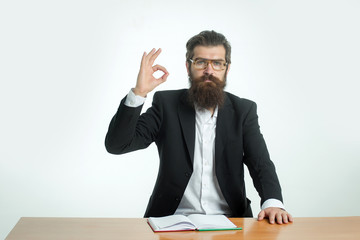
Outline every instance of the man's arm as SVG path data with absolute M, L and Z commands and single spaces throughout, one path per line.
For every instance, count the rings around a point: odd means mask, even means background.
M 144 97 L 157 86 L 165 81 L 168 75 L 168 73 L 165 68 L 159 65 L 152 66 L 155 60 L 162 50 L 160 49 L 156 52 L 154 48 L 149 54 L 144 53 L 141 62 L 140 69 L 137 80 L 136 87 L 132 89 L 126 98 L 122 100 L 117 112 L 111 121 L 108 130 L 105 141 L 105 145 L 108 152 L 116 154 L 120 154 L 139 149 L 145 148 L 153 141 L 156 134 L 156 130 L 158 125 L 158 118 L 154 117 L 160 111 L 154 97 L 153 107 L 140 117 L 140 114 L 144 100 L 143 97 Z M 158 70 L 165 72 L 162 77 L 156 79 L 153 75 Z
M 274 223 L 275 221 L 280 224 L 290 222 L 293 220 L 291 215 L 283 209 L 281 190 L 273 162 L 271 160 L 264 140 L 259 128 L 256 104 L 254 102 L 244 121 L 244 162 L 247 166 L 254 183 L 254 185 L 258 192 L 261 198 L 262 210 L 258 215 L 258 219 L 261 220 L 265 218 L 269 218 L 270 223 Z

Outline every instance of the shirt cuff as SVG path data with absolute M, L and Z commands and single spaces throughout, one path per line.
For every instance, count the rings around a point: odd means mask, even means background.
M 131 88 L 128 94 L 124 103 L 126 106 L 131 107 L 138 107 L 145 103 L 146 98 L 144 97 L 139 96 L 134 94 L 134 93 Z
M 265 210 L 263 209 L 270 207 L 275 207 L 285 209 L 284 204 L 280 201 L 276 199 L 271 198 L 271 199 L 266 200 L 262 205 L 261 208 L 261 210 Z

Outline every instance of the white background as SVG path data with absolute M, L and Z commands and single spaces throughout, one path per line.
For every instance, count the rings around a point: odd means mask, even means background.
M 227 91 L 257 102 L 260 125 L 281 181 L 286 208 L 296 217 L 360 215 L 359 201 L 360 195 L 359 111 L 360 19 L 360 1 L 301 0 L 255 1 L 170 1 L 166 0 L 146 1 L 84 1 L 15 1 L 0 2 L 0 111 L 1 115 L 0 134 L 0 239 L 4 238 L 21 217 L 142 217 L 157 174 L 158 162 L 156 147 L 152 144 L 148 149 L 118 156 L 108 154 L 103 145 L 108 125 L 121 100 L 135 83 L 142 53 L 154 47 L 164 49 L 156 63 L 164 65 L 170 73 L 168 80 L 158 90 L 184 88 L 188 87 L 185 65 L 185 44 L 188 39 L 203 30 L 215 30 L 224 34 L 233 45 L 232 64 L 228 79 Z M 251 179 L 247 176 L 248 197 L 253 201 L 252 205 L 255 217 L 259 210 L 259 198 L 252 185 Z M 151 104 L 151 94 L 146 102 L 145 109 Z

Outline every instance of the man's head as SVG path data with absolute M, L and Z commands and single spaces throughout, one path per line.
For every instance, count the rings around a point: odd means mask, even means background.
M 206 109 L 213 108 L 217 106 L 221 107 L 224 101 L 224 92 L 223 90 L 226 84 L 226 77 L 229 70 L 231 59 L 231 47 L 229 43 L 223 35 L 214 31 L 203 31 L 189 40 L 186 45 L 187 49 L 186 58 L 186 65 L 191 86 L 189 90 L 189 100 L 194 104 Z
M 229 42 L 227 40 L 224 35 L 221 34 L 214 31 L 203 31 L 189 39 L 186 45 L 187 50 L 186 55 L 186 60 L 188 61 L 194 57 L 194 50 L 196 46 L 217 46 L 222 45 L 224 48 L 226 52 L 225 59 L 228 64 L 232 63 L 231 62 L 231 46 Z

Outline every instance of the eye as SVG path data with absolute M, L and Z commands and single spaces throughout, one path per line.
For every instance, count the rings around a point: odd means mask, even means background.
M 204 65 L 205 63 L 205 61 L 203 60 L 197 60 L 196 63 L 198 65 Z
M 213 61 L 213 65 L 216 66 L 222 66 L 222 61 Z

